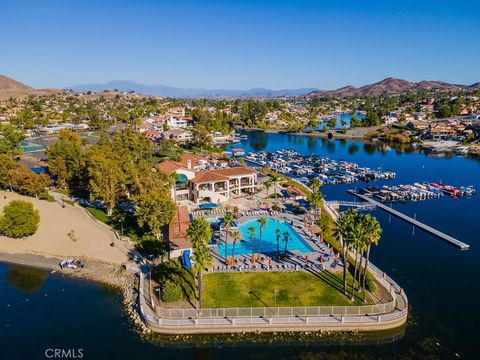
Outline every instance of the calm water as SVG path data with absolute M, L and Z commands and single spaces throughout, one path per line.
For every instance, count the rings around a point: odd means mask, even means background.
M 480 230 L 480 194 L 470 198 L 455 199 L 447 198 L 397 205 L 397 208 L 471 245 L 471 251 L 462 252 L 419 230 L 412 231 L 412 227 L 377 210 L 372 213 L 379 218 L 384 230 L 382 240 L 371 256 L 374 263 L 392 275 L 406 291 L 411 305 L 410 323 L 403 337 L 394 342 L 374 346 L 368 341 L 362 345 L 345 345 L 338 340 L 327 346 L 323 341 L 315 344 L 296 341 L 295 345 L 244 344 L 240 346 L 218 345 L 224 341 L 205 345 L 202 340 L 193 340 L 193 346 L 181 350 L 176 346 L 178 339 L 170 340 L 170 345 L 147 342 L 136 335 L 122 311 L 120 295 L 97 285 L 39 271 L 0 264 L 0 359 L 44 359 L 44 350 L 49 347 L 84 348 L 84 359 L 125 359 L 174 357 L 178 359 L 328 359 L 420 359 L 455 358 L 478 359 L 477 340 L 477 326 L 480 319 L 480 291 L 476 285 L 480 276 L 480 254 L 478 245 Z M 444 180 L 454 185 L 473 185 L 480 191 L 480 162 L 467 158 L 434 158 L 418 153 L 383 148 L 352 141 L 326 141 L 319 139 L 289 135 L 257 133 L 248 132 L 249 139 L 234 147 L 244 147 L 247 151 L 276 150 L 282 148 L 295 149 L 303 154 L 314 153 L 337 159 L 347 159 L 372 168 L 381 167 L 397 171 L 397 178 L 389 184 Z M 328 199 L 352 199 L 345 191 L 349 186 L 324 187 L 324 193 Z
M 283 221 L 280 221 L 268 218 L 266 226 L 262 229 L 262 238 L 260 244 L 262 253 L 277 254 L 276 232 L 277 227 L 280 231 L 279 247 L 283 251 L 285 244 L 283 237 L 284 231 L 291 235 L 287 244 L 287 250 L 296 250 L 305 253 L 312 252 L 312 248 L 303 240 L 291 226 Z M 260 227 L 256 219 L 252 219 L 240 225 L 239 229 L 245 241 L 239 242 L 235 245 L 235 254 L 239 255 L 252 253 L 252 243 L 250 234 L 248 230 L 252 226 L 256 229 L 253 244 L 256 253 L 258 250 L 258 244 L 260 240 Z M 230 238 L 227 248 L 227 253 L 231 256 L 233 246 Z M 221 244 L 218 246 L 220 254 L 225 254 L 225 244 Z
M 362 120 L 365 118 L 365 115 L 357 113 L 355 114 L 342 113 L 340 114 L 335 115 L 336 120 L 336 124 L 335 129 L 342 129 L 343 127 L 343 122 L 345 125 L 345 127 L 350 128 L 351 124 L 351 120 L 354 115 L 357 119 Z M 324 125 L 327 121 L 327 119 L 331 118 L 333 116 L 330 116 L 326 118 L 325 123 L 323 122 L 322 122 L 318 125 L 317 130 L 321 130 L 324 126 Z

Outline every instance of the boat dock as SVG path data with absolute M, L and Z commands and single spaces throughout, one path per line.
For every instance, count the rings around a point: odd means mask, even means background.
M 362 200 L 366 201 L 387 212 L 417 227 L 445 241 L 450 244 L 455 246 L 461 250 L 469 250 L 470 245 L 462 242 L 452 237 L 429 226 L 417 220 L 402 213 L 379 202 L 374 200 L 367 196 L 358 193 L 353 190 L 346 190 L 351 194 L 357 197 Z

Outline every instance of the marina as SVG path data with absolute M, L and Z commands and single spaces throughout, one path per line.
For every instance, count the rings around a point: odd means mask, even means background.
M 365 188 L 358 189 L 359 193 L 369 197 L 374 198 L 384 203 L 394 203 L 399 202 L 404 203 L 407 201 L 415 201 L 440 198 L 446 195 L 456 199 L 465 196 L 471 196 L 476 194 L 476 189 L 472 186 L 468 186 L 456 187 L 439 183 L 426 183 L 415 183 L 412 185 L 403 185 L 389 186 L 385 185 L 381 188 L 370 185 Z
M 393 179 L 397 176 L 394 171 L 362 167 L 355 163 L 343 160 L 336 160 L 316 155 L 311 155 L 303 156 L 293 150 L 285 149 L 281 149 L 273 152 L 268 152 L 248 153 L 244 160 L 258 166 L 267 166 L 272 170 L 279 173 L 287 175 L 305 184 L 315 177 L 319 180 L 321 185 L 329 185 L 348 184 L 360 181 L 367 182 L 381 179 L 388 180 Z

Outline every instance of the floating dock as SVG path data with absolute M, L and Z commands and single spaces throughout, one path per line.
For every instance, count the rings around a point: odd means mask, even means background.
M 433 235 L 462 250 L 469 250 L 470 245 L 462 242 L 452 237 L 429 226 L 417 220 L 402 213 L 379 202 L 374 200 L 367 196 L 358 193 L 353 190 L 346 190 L 351 194 L 359 198 L 360 199 L 370 203 L 383 210 L 413 225 Z

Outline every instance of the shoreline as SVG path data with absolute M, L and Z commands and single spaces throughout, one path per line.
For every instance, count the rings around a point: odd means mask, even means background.
M 65 269 L 60 269 L 59 264 L 63 259 L 58 257 L 29 253 L 12 253 L 0 252 L 0 262 L 12 265 L 18 265 L 48 270 L 51 274 L 56 273 L 66 275 L 74 278 L 91 281 L 105 285 L 111 286 L 122 289 L 126 282 L 127 274 L 120 274 L 123 271 L 121 266 L 111 264 L 88 258 L 82 258 L 85 264 L 85 268 L 79 270 Z
M 279 134 L 291 135 L 300 136 L 306 136 L 318 138 L 331 139 L 350 139 L 354 140 L 363 139 L 365 140 L 365 134 L 375 132 L 377 128 L 382 128 L 382 126 L 378 126 L 376 127 L 361 127 L 347 130 L 347 133 L 343 133 L 338 129 L 327 130 L 322 132 L 316 130 L 309 132 L 302 131 L 298 132 L 288 132 L 284 130 L 278 129 L 264 129 L 253 127 L 245 127 L 247 128 L 238 127 L 235 129 L 249 132 L 250 131 L 261 131 L 266 133 Z M 333 134 L 333 138 L 329 138 L 329 134 Z

